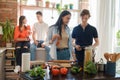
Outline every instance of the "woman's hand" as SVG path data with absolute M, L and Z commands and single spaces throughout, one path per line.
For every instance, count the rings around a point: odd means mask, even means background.
M 28 34 L 30 35 L 32 32 L 29 30 L 27 30 Z
M 60 35 L 58 34 L 54 34 L 52 38 L 49 42 L 51 45 L 56 39 L 60 40 Z M 58 42 L 58 41 L 57 40 L 57 42 Z
M 54 41 L 56 39 L 60 39 L 60 35 L 59 34 L 55 34 L 54 36 L 53 34 L 52 40 Z

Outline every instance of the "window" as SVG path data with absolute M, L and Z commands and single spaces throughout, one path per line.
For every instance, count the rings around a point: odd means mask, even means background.
M 37 22 L 36 15 L 35 16 L 36 11 L 42 11 L 43 13 L 43 21 L 49 25 L 49 26 L 55 24 L 55 23 L 57 20 L 59 16 L 59 14 L 56 9 L 49 8 L 45 8 L 44 5 L 45 7 L 45 1 L 47 0 L 43 0 L 43 4 L 43 8 L 41 8 L 35 7 L 36 5 L 36 0 L 28 0 L 27 5 L 26 7 L 21 7 L 21 15 L 25 15 L 27 17 L 28 23 L 29 25 L 33 26 L 34 23 Z M 55 2 L 55 4 L 60 3 L 62 3 L 62 7 L 64 7 L 65 4 L 70 5 L 68 4 L 73 3 L 74 7 L 75 10 L 78 10 L 79 7 L 78 6 L 79 0 L 68 0 L 70 1 L 66 0 L 48 0 L 52 3 Z M 79 19 L 78 20 L 79 16 L 79 12 L 75 11 L 71 11 L 70 11 L 72 15 L 71 18 L 70 23 L 69 21 L 69 26 L 71 29 L 71 31 L 73 27 L 77 25 L 78 25 Z M 32 8 L 26 8 L 30 6 L 32 6 L 35 8 L 30 7 Z M 51 4 L 50 7 L 52 7 Z
M 115 16 L 116 14 L 115 19 L 115 43 L 114 41 L 116 47 L 117 45 L 116 34 L 119 29 L 120 31 L 120 1 L 118 0 L 116 0 L 116 5 L 115 12 L 116 10 L 115 14 L 116 12 Z

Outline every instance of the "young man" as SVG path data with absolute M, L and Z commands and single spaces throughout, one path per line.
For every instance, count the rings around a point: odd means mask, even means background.
M 77 26 L 74 28 L 72 33 L 73 43 L 75 48 L 75 52 L 78 63 L 82 68 L 84 64 L 84 50 L 85 52 L 84 47 L 91 46 L 94 48 L 99 45 L 98 34 L 96 28 L 92 26 L 87 22 L 90 17 L 90 14 L 88 10 L 84 9 L 81 13 L 80 15 L 82 23 Z M 93 45 L 93 38 L 95 42 Z
M 30 48 L 31 56 L 31 60 L 35 60 L 35 58 L 36 48 L 39 47 L 45 48 L 47 55 L 47 60 L 49 58 L 48 53 L 49 55 L 49 47 L 48 47 L 43 44 L 46 38 L 47 33 L 48 29 L 48 25 L 47 24 L 43 22 L 42 16 L 42 12 L 38 11 L 37 13 L 36 11 L 36 15 L 38 22 L 35 23 L 33 27 L 33 32 L 32 36 L 34 43 L 31 44 Z

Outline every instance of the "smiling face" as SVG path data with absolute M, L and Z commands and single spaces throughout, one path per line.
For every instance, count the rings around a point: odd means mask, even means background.
M 83 15 L 85 16 L 81 16 L 81 19 L 82 23 L 87 23 L 88 19 L 89 19 L 89 15 Z
M 42 20 L 42 16 L 38 14 L 36 16 L 38 21 L 41 22 Z
M 26 24 L 27 23 L 27 19 L 26 18 L 23 20 L 23 24 Z
M 82 23 L 87 23 L 88 19 L 90 18 L 90 14 L 89 10 L 86 9 L 82 10 L 81 14 L 80 15 L 80 16 Z
M 70 13 L 69 15 L 67 15 L 63 17 L 62 16 L 63 24 L 67 25 L 69 22 L 71 18 L 71 17 Z

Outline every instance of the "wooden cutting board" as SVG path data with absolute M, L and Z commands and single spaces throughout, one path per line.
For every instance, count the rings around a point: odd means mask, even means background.
M 69 60 L 50 60 L 52 61 L 47 61 L 49 62 L 60 63 L 70 63 L 75 61 Z
M 66 62 L 68 63 L 63 62 L 65 63 L 60 62 L 56 63 L 58 62 L 49 62 L 47 63 L 51 66 L 55 66 L 56 65 L 60 67 L 69 67 L 67 68 L 71 67 L 71 63 Z

